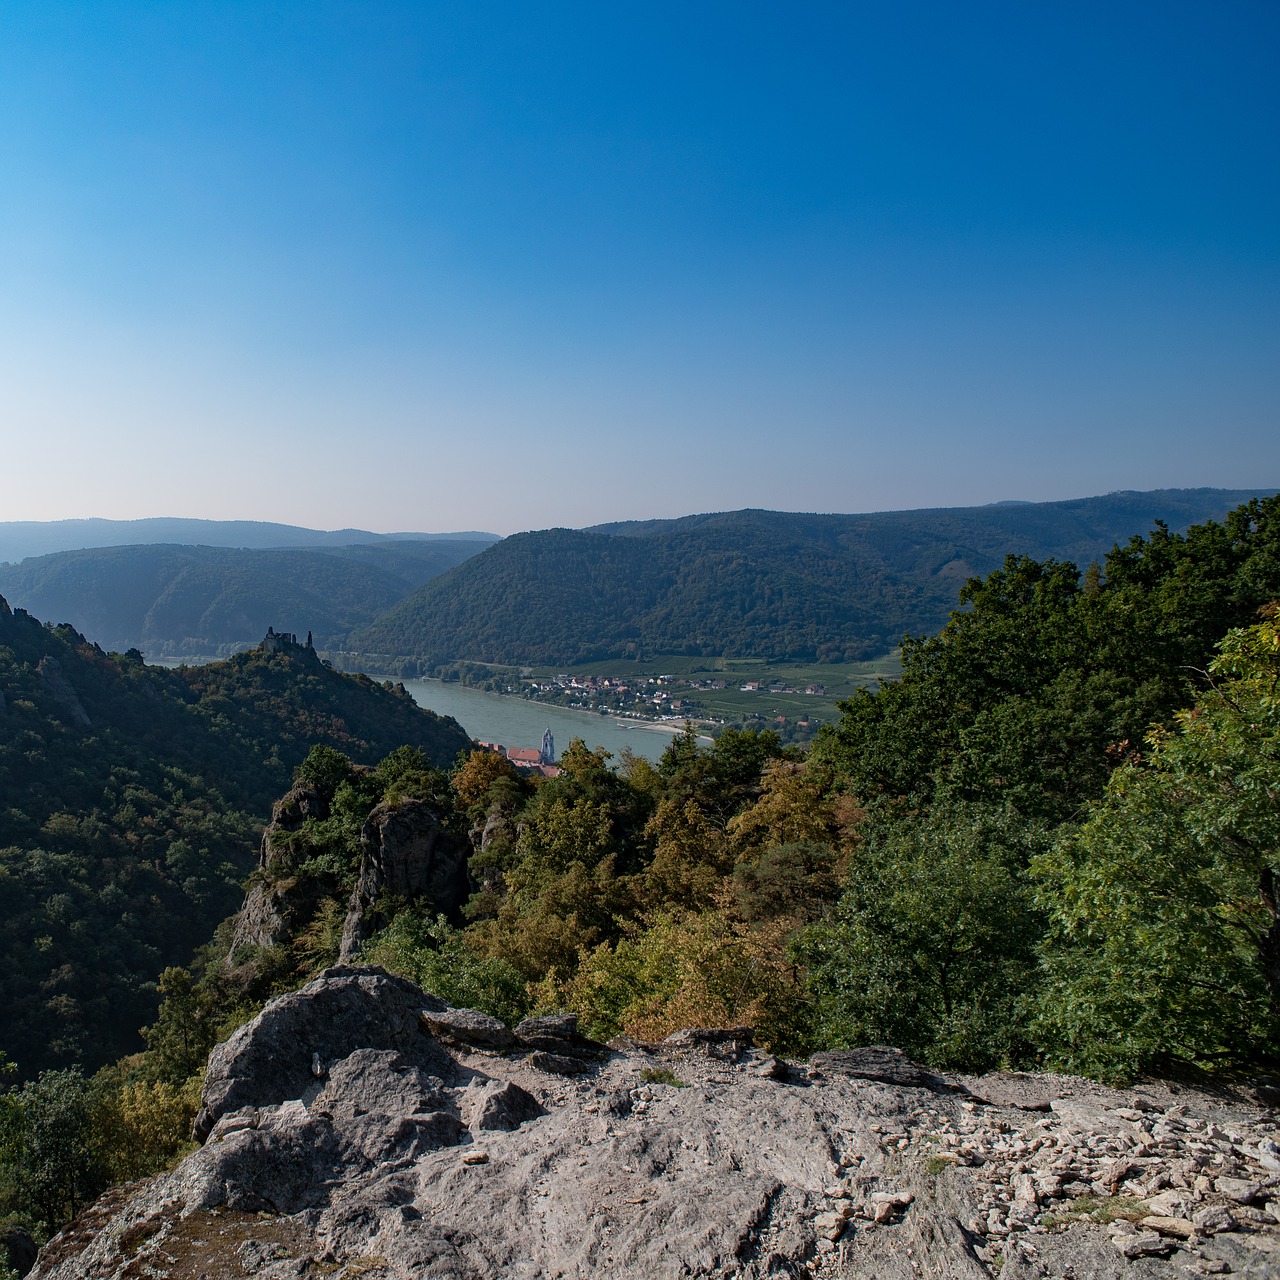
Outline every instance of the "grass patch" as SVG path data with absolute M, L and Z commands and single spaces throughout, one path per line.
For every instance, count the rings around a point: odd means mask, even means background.
M 640 1072 L 641 1079 L 647 1083 L 665 1085 L 680 1088 L 685 1087 L 684 1083 L 674 1072 L 664 1067 L 646 1068 Z
M 1073 1201 L 1071 1208 L 1045 1215 L 1041 1221 L 1044 1226 L 1050 1228 L 1067 1225 L 1076 1221 L 1089 1221 L 1103 1225 L 1122 1219 L 1136 1222 L 1148 1214 L 1147 1202 L 1132 1196 L 1114 1196 L 1104 1197 L 1087 1194 Z
M 931 1176 L 937 1176 L 945 1170 L 954 1166 L 957 1161 L 953 1159 L 941 1156 L 930 1156 L 924 1161 L 923 1166 L 924 1174 Z

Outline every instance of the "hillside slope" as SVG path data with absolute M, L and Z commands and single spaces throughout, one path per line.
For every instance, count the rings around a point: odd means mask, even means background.
M 314 655 L 250 652 L 204 667 L 170 671 L 104 652 L 69 627 L 51 628 L 0 600 L 0 1008 L 0 1051 L 27 1072 L 77 1062 L 91 1067 L 140 1047 L 135 1030 L 155 1016 L 155 979 L 166 965 L 183 963 L 236 905 L 271 803 L 314 743 L 325 743 L 370 764 L 405 743 L 419 748 L 438 765 L 448 764 L 469 741 L 457 722 L 420 709 L 401 691 L 327 669 Z
M 817 515 L 748 510 L 578 531 L 556 529 L 511 536 L 406 598 L 349 641 L 359 651 L 434 662 L 462 658 L 491 662 L 553 664 L 667 653 L 718 655 L 811 661 L 847 661 L 876 656 L 894 647 L 905 634 L 934 633 L 943 625 L 966 579 L 992 571 L 1009 553 L 1070 560 L 1082 566 L 1161 520 L 1176 530 L 1213 518 L 1264 492 L 1200 489 L 1116 494 L 1067 502 L 849 515 Z
M 0 590 L 16 607 L 69 624 L 112 650 L 141 649 L 147 656 L 224 654 L 257 642 L 269 625 L 301 633 L 311 630 L 321 648 L 331 645 L 426 582 L 485 548 L 487 542 L 456 540 L 362 543 L 325 549 L 248 550 L 206 546 L 134 545 L 60 552 L 0 567 Z

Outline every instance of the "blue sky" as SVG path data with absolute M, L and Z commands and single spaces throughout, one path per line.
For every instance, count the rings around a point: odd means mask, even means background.
M 1280 486 L 1280 5 L 1261 4 L 626 4 L 57 2 L 0 3 L 0 425 L 6 481 L 0 519 L 182 515 L 389 529 L 518 529 L 751 506 L 846 511 L 1072 497 L 1124 487 Z

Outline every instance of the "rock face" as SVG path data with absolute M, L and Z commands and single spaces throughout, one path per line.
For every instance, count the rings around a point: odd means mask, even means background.
M 336 966 L 299 991 L 272 1000 L 257 1017 L 211 1051 L 195 1133 L 202 1142 L 218 1122 L 230 1112 L 317 1097 L 332 1066 L 363 1050 L 390 1050 L 404 1067 L 451 1075 L 453 1060 L 418 1029 L 423 1009 L 448 1009 L 444 1002 L 422 992 L 412 984 L 376 969 L 358 969 Z
M 1280 1273 L 1280 1152 L 1274 1114 L 1244 1095 L 1208 1094 L 1153 1085 L 1121 1094 L 1071 1077 L 937 1078 L 894 1055 L 861 1062 L 909 1084 L 838 1069 L 831 1058 L 812 1071 L 797 1063 L 774 1075 L 745 1028 L 691 1033 L 664 1043 L 603 1051 L 580 1038 L 571 1018 L 530 1019 L 493 1046 L 494 1028 L 375 969 L 339 967 L 272 1005 L 212 1054 L 201 1119 L 205 1145 L 170 1174 L 111 1192 L 41 1251 L 35 1280 L 108 1280 L 253 1276 L 281 1280 L 327 1275 L 376 1278 L 791 1276 L 1024 1280 Z M 537 1062 L 552 1057 L 575 1064 L 572 1076 L 538 1069 Z
M 71 683 L 63 671 L 57 659 L 49 655 L 41 658 L 36 668 L 36 672 L 52 695 L 65 709 L 74 723 L 86 727 L 91 724 L 91 720 Z
M 451 915 L 459 911 L 470 892 L 466 848 L 445 830 L 431 806 L 417 799 L 376 806 L 362 828 L 360 869 L 344 926 L 339 960 L 346 961 L 356 955 L 363 940 L 386 924 L 376 905 L 385 894 L 406 902 L 426 897 L 436 911 Z
M 321 792 L 306 783 L 297 783 L 273 806 L 271 823 L 264 832 L 260 849 L 258 874 L 251 882 L 243 905 L 236 918 L 228 961 L 232 965 L 245 948 L 269 947 L 284 942 L 295 933 L 298 923 L 313 914 L 324 888 L 317 883 L 298 880 L 287 875 L 292 856 L 289 844 L 290 835 L 299 830 L 308 818 L 323 819 L 328 818 L 328 807 Z
M 471 892 L 465 847 L 442 826 L 430 805 L 413 799 L 376 806 L 366 821 L 360 835 L 360 860 L 356 885 L 351 894 L 344 923 L 339 959 L 343 963 L 356 956 L 364 939 L 389 923 L 380 914 L 378 903 L 388 895 L 404 902 L 426 898 L 437 911 L 454 915 Z M 324 795 L 307 783 L 297 783 L 273 806 L 272 821 L 263 834 L 258 875 L 252 880 L 234 926 L 228 963 L 233 969 L 248 949 L 269 947 L 289 941 L 315 913 L 321 900 L 333 892 L 333 883 L 322 877 L 292 875 L 297 860 L 292 839 L 308 819 L 326 820 L 330 813 Z

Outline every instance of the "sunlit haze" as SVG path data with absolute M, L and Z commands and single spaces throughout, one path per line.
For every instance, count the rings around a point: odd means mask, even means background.
M 840 512 L 1062 498 L 1128 488 L 1280 485 L 1280 9 L 1274 4 L 612 4 L 12 2 L 0 7 L 0 405 L 5 485 L 0 520 L 174 515 L 386 530 L 514 530 L 745 507 Z

